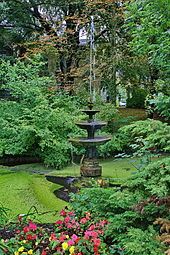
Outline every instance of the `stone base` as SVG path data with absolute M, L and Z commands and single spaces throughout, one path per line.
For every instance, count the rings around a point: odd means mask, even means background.
M 102 168 L 103 167 L 99 166 L 99 163 L 97 159 L 84 158 L 83 162 L 80 168 L 80 172 L 81 176 L 88 177 L 94 177 L 101 176 L 102 172 Z

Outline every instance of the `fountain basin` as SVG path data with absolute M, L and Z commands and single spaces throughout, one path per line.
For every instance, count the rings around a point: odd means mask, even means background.
M 101 111 L 99 110 L 94 110 L 88 109 L 90 110 L 82 110 L 82 112 L 88 115 L 89 115 L 89 116 L 88 122 L 91 123 L 89 122 L 94 122 L 93 118 L 93 114 L 94 115 L 99 112 Z
M 83 112 L 87 114 L 88 115 L 93 115 L 101 111 L 99 110 L 92 110 L 89 109 L 85 110 L 80 110 Z
M 90 130 L 94 129 L 92 130 L 102 129 L 100 128 L 104 126 L 107 125 L 107 122 L 102 122 L 94 121 L 92 122 L 76 122 L 75 124 L 78 126 L 82 129 Z
M 100 135 L 96 136 L 93 138 L 79 137 L 67 139 L 71 142 L 73 142 L 81 144 L 84 146 L 94 146 L 104 144 L 106 142 L 111 140 L 112 138 L 113 137 L 109 135 L 105 136 L 103 135 Z

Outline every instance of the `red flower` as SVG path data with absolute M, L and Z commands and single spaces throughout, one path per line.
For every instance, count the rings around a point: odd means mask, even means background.
M 29 227 L 24 227 L 24 232 L 25 234 L 29 232 L 30 231 Z
M 22 219 L 22 217 L 20 216 L 18 216 L 17 221 L 19 221 L 19 223 Z
M 26 239 L 28 240 L 32 240 L 37 239 L 37 236 L 36 235 L 28 234 L 27 233 Z
M 98 250 L 98 248 L 95 244 L 94 246 L 94 255 L 99 255 Z
M 47 255 L 47 251 L 43 251 L 41 255 Z
M 101 242 L 101 240 L 96 238 L 94 239 L 92 239 L 92 240 L 96 246 L 99 246 Z

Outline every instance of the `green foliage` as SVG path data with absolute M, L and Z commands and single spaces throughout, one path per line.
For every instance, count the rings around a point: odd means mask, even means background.
M 8 213 L 10 210 L 11 209 L 4 207 L 1 203 L 0 205 L 0 226 L 2 226 L 6 224 L 8 219 Z
M 132 97 L 127 99 L 127 103 L 126 107 L 129 108 L 137 108 L 141 109 L 145 108 L 145 100 L 147 95 L 147 91 L 145 89 L 141 89 L 138 88 L 134 89 L 133 89 L 132 93 Z
M 0 134 L 1 141 L 0 146 L 0 156 L 7 155 L 21 155 L 25 154 L 35 156 L 42 158 L 45 164 L 54 166 L 59 168 L 69 162 L 70 158 L 70 146 L 66 139 L 69 137 L 76 134 L 78 129 L 74 123 L 77 118 L 78 120 L 78 104 L 74 99 L 66 95 L 59 95 L 49 92 L 48 88 L 51 81 L 48 77 L 41 77 L 39 74 L 42 63 L 25 64 L 22 62 L 18 62 L 11 66 L 9 62 L 2 62 L 1 77 L 3 78 L 5 87 L 10 89 L 13 97 L 17 98 L 17 101 L 0 101 L 0 112 L 1 118 L 0 127 L 2 132 Z
M 151 226 L 149 229 L 149 230 L 144 231 L 140 229 L 136 228 L 131 228 L 129 229 L 127 234 L 124 238 L 122 242 L 123 243 L 126 250 L 126 254 L 129 255 L 149 255 L 147 254 L 154 255 L 163 255 L 165 251 L 165 246 L 164 246 L 155 240 L 155 238 L 157 234 Z
M 152 120 L 148 119 L 149 120 L 135 122 L 127 126 L 120 128 L 120 132 L 121 132 L 126 135 L 130 142 L 133 150 L 133 151 L 137 153 L 135 155 L 141 156 L 147 154 L 147 153 L 158 152 L 166 152 L 170 151 L 170 128 L 167 124 L 156 120 Z
M 148 62 L 151 68 L 156 68 L 159 72 L 160 76 L 168 77 L 169 71 L 169 55 L 168 57 L 170 47 L 169 30 L 168 31 L 169 23 L 169 5 L 168 1 L 158 0 L 157 1 L 153 0 L 148 0 L 144 1 L 132 1 L 127 4 L 127 20 L 126 25 L 130 35 L 131 35 L 132 39 L 129 44 L 133 52 L 138 53 L 138 57 L 141 58 L 148 57 Z
M 128 187 L 131 192 L 140 192 L 141 195 L 143 192 L 143 197 L 147 197 L 152 195 L 156 195 L 160 197 L 164 197 L 168 195 L 170 191 L 170 158 L 166 158 L 156 162 L 152 162 L 142 169 L 142 171 L 137 172 L 134 176 L 129 179 L 128 183 Z
M 99 152 L 100 157 L 104 157 L 105 158 L 109 157 L 113 157 L 114 155 L 118 153 L 123 152 L 124 149 L 127 149 L 128 144 L 128 140 L 127 138 L 124 134 L 118 133 L 117 134 L 113 134 L 111 141 L 110 141 L 103 145 L 99 146 L 98 150 Z
M 154 105 L 154 111 L 158 112 L 159 114 L 167 120 L 170 120 L 170 96 L 165 95 L 162 93 L 158 93 L 158 95 L 154 97 L 154 99 L 149 100 L 149 103 Z

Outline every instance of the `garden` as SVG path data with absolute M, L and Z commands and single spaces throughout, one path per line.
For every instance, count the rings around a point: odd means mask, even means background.
M 169 3 L 163 0 L 127 1 L 76 1 L 3 0 L 0 4 L 2 16 L 0 23 L 0 191 L 0 255 L 105 255 L 170 255 L 170 124 L 169 48 L 168 26 L 169 22 Z

